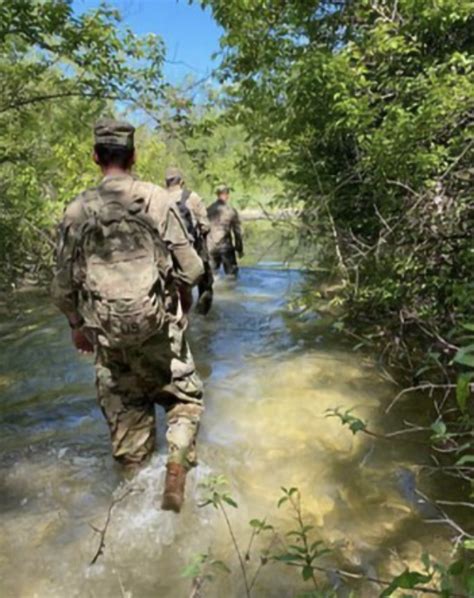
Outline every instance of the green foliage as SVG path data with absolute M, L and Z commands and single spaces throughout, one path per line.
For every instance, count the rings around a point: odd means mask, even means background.
M 238 508 L 238 506 L 227 490 L 228 482 L 224 476 L 220 475 L 210 477 L 199 485 L 202 491 L 202 498 L 199 504 L 200 507 L 204 507 L 210 505 L 217 509 L 224 503 L 234 508 Z
M 396 577 L 386 589 L 380 594 L 380 598 L 385 598 L 393 595 L 394 592 L 398 589 L 414 589 L 431 581 L 433 576 L 406 569 L 403 573 Z
M 225 99 L 217 89 L 189 79 L 177 87 L 166 87 L 163 102 L 150 113 L 158 126 L 154 131 L 144 128 L 140 139 L 139 172 L 143 178 L 163 182 L 165 168 L 171 164 L 178 165 L 184 173 L 187 185 L 198 192 L 208 203 L 214 199 L 216 187 L 224 181 L 231 187 L 233 203 L 242 208 L 260 203 L 266 204 L 280 191 L 280 186 L 273 175 L 261 176 L 245 168 L 244 160 L 251 150 L 251 146 L 244 128 L 238 124 L 229 122 Z M 195 95 L 199 97 L 199 103 L 194 102 Z
M 230 573 L 230 570 L 223 561 L 213 559 L 211 555 L 206 553 L 196 555 L 189 564 L 184 569 L 182 573 L 183 577 L 194 579 L 198 578 L 203 581 L 208 581 L 210 582 L 214 580 L 217 573 Z
M 275 560 L 285 564 L 299 569 L 304 582 L 308 581 L 312 582 L 316 590 L 318 590 L 318 584 L 315 576 L 317 560 L 322 556 L 331 552 L 326 548 L 321 540 L 311 540 L 310 533 L 315 527 L 306 523 L 303 518 L 301 503 L 301 497 L 298 489 L 294 487 L 289 489 L 282 487 L 283 496 L 278 500 L 277 507 L 279 508 L 286 503 L 290 506 L 297 526 L 286 534 L 286 538 L 289 538 L 293 543 L 287 546 L 285 552 L 278 554 L 273 557 Z
M 249 522 L 252 532 L 244 559 L 239 540 L 226 514 L 224 496 L 228 496 L 228 484 L 224 476 L 213 476 L 200 485 L 204 492 L 204 499 L 200 506 L 213 506 L 223 513 L 245 583 L 247 597 L 252 596 L 256 581 L 263 566 L 272 563 L 294 568 L 300 575 L 303 582 L 312 588 L 306 591 L 295 595 L 299 598 L 331 598 L 339 595 L 341 590 L 348 596 L 358 596 L 363 594 L 350 593 L 349 580 L 353 578 L 353 574 L 328 563 L 322 558 L 330 556 L 331 552 L 315 534 L 315 527 L 308 522 L 303 513 L 300 493 L 297 487 L 281 488 L 282 494 L 277 503 L 277 509 L 286 506 L 294 524 L 289 531 L 281 532 L 265 520 L 253 519 Z M 414 590 L 415 593 L 438 594 L 446 598 L 463 595 L 470 596 L 474 589 L 474 567 L 467 553 L 474 549 L 472 539 L 466 538 L 456 558 L 446 565 L 432 560 L 428 554 L 422 555 L 423 571 L 406 570 L 389 581 L 371 576 L 366 578 L 366 582 L 376 583 L 384 589 L 380 593 L 381 598 L 394 595 L 397 590 Z M 201 588 L 204 581 L 213 581 L 215 573 L 222 571 L 229 572 L 229 566 L 206 553 L 197 555 L 184 571 L 184 575 L 193 579 L 194 587 Z M 259 557 L 251 580 L 249 575 L 252 564 L 252 545 L 257 535 L 268 532 L 270 541 L 259 553 Z M 341 586 L 336 590 L 328 586 L 323 577 L 317 578 L 319 573 L 330 574 L 337 577 Z M 364 575 L 359 578 L 364 582 Z
M 472 2 L 404 0 L 350 2 L 344 1 L 307 0 L 297 3 L 272 1 L 257 3 L 234 0 L 204 0 L 225 32 L 222 38 L 223 56 L 220 74 L 234 100 L 231 108 L 235 121 L 244 126 L 252 142 L 248 161 L 252 168 L 277 173 L 287 188 L 281 202 L 302 205 L 301 236 L 317 244 L 319 263 L 333 269 L 346 282 L 339 292 L 348 311 L 346 321 L 376 339 L 389 363 L 410 362 L 407 346 L 424 334 L 423 352 L 442 350 L 444 366 L 453 355 L 447 348 L 454 332 L 472 311 L 473 288 L 470 274 L 474 265 L 471 237 L 472 191 L 474 80 L 474 9 Z M 458 357 L 471 363 L 470 351 Z M 439 337 L 447 336 L 448 344 L 443 344 Z
M 17 275 L 51 263 L 51 230 L 66 202 L 95 179 L 95 170 L 90 159 L 92 123 L 101 115 L 112 113 L 111 98 L 146 108 L 163 95 L 161 68 L 164 52 L 163 43 L 155 36 L 140 38 L 121 25 L 118 12 L 104 4 L 92 12 L 81 15 L 74 14 L 70 0 L 5 0 L 0 5 L 0 239 L 0 257 L 4 266 L 1 278 L 12 279 Z
M 456 0 L 303 0 L 299 2 L 243 2 L 239 0 L 203 0 L 224 30 L 220 74 L 231 98 L 229 113 L 246 131 L 250 140 L 249 168 L 277 174 L 284 185 L 281 204 L 301 207 L 300 238 L 314 248 L 307 267 L 325 268 L 331 280 L 341 281 L 327 305 L 335 319 L 334 329 L 358 339 L 357 348 L 380 349 L 381 366 L 397 366 L 412 387 L 430 392 L 436 419 L 432 426 L 432 442 L 441 462 L 450 458 L 465 465 L 461 477 L 469 479 L 472 450 L 472 371 L 474 367 L 474 344 L 467 333 L 472 332 L 474 255 L 472 243 L 474 126 L 474 3 Z M 364 421 L 336 410 L 333 414 L 354 433 L 368 432 Z M 321 307 L 321 295 L 311 282 L 304 298 L 304 309 Z
M 363 432 L 367 431 L 367 423 L 355 416 L 351 414 L 352 409 L 344 411 L 342 414 L 339 408 L 334 409 L 330 409 L 326 410 L 326 417 L 336 417 L 340 419 L 342 425 L 348 426 L 351 431 L 354 435 L 359 432 Z
M 140 39 L 131 30 L 118 26 L 121 20 L 120 13 L 104 3 L 94 10 L 79 16 L 74 13 L 71 0 L 4 0 L 0 6 L 0 28 L 2 93 L 0 104 L 0 114 L 52 100 L 73 97 L 109 98 L 146 104 L 155 100 L 157 91 L 163 87 L 161 67 L 164 56 L 163 41 L 153 34 Z
M 439 587 L 439 591 L 444 598 L 459 595 L 460 590 L 466 596 L 471 596 L 474 589 L 474 568 L 473 564 L 469 562 L 469 558 L 462 557 L 455 560 L 446 565 L 437 562 L 433 562 L 428 554 L 424 554 L 422 560 L 425 568 L 424 573 L 406 571 L 400 576 L 394 579 L 391 585 L 392 591 L 396 588 L 406 588 L 406 585 L 394 585 L 398 583 L 406 584 L 413 583 L 412 588 L 417 588 L 436 578 L 438 579 L 437 587 Z

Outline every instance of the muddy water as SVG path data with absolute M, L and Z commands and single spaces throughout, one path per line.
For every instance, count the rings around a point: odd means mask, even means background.
M 198 483 L 210 475 L 225 474 L 239 508 L 228 512 L 238 540 L 244 545 L 249 538 L 249 519 L 266 517 L 284 530 L 292 529 L 290 516 L 284 507 L 275 509 L 281 485 L 300 488 L 306 518 L 315 526 L 314 535 L 334 550 L 325 563 L 384 577 L 403 569 L 405 562 L 416 566 L 425 550 L 446 559 L 449 544 L 444 528 L 421 521 L 427 510 L 415 495 L 411 465 L 427 459 L 417 445 L 402 443 L 375 443 L 364 435 L 353 436 L 334 419 L 325 418 L 326 408 L 353 408 L 377 430 L 396 429 L 400 421 L 381 418 L 382 408 L 393 395 L 393 388 L 379 378 L 369 362 L 320 338 L 314 321 L 302 321 L 287 314 L 287 299 L 301 282 L 301 273 L 270 268 L 265 263 L 244 269 L 236 285 L 219 281 L 215 308 L 208 319 L 194 319 L 190 340 L 206 385 L 206 411 L 200 437 L 200 466 L 189 476 L 186 507 L 180 517 L 159 510 L 164 474 L 163 427 L 159 428 L 160 449 L 153 462 L 132 481 L 124 481 L 110 458 L 107 430 L 95 401 L 92 361 L 78 356 L 70 346 L 66 325 L 44 299 L 28 300 L 15 319 L 4 319 L 0 329 L 0 594 L 1 598 L 145 597 L 189 597 L 190 581 L 182 577 L 182 570 L 196 554 L 209 552 L 229 565 L 232 573 L 219 575 L 205 589 L 204 596 L 244 597 L 243 583 L 222 517 L 211 508 L 197 508 Z M 254 589 L 254 596 L 293 596 L 305 588 L 294 570 L 278 564 L 264 566 Z M 90 525 L 102 527 L 112 496 L 119 497 L 130 485 L 138 490 L 114 508 L 103 555 L 95 566 L 89 566 L 99 540 Z M 377 596 L 376 586 L 355 585 L 355 596 Z M 258 540 L 252 553 L 255 558 L 264 543 Z M 339 588 L 338 595 L 347 596 L 346 590 Z

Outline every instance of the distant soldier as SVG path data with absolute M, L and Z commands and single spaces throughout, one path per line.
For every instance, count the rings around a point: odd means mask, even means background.
M 204 264 L 205 273 L 198 283 L 199 298 L 196 309 L 203 314 L 207 314 L 211 308 L 213 296 L 213 276 L 210 264 L 207 243 L 207 239 L 210 229 L 206 208 L 202 200 L 197 193 L 186 189 L 183 174 L 178 168 L 171 167 L 166 170 L 165 177 L 166 188 L 170 199 L 176 204 L 197 252 Z M 183 293 L 183 303 L 187 312 L 191 307 L 192 296 L 186 297 Z
M 209 250 L 212 269 L 216 272 L 222 264 L 226 275 L 237 276 L 238 270 L 236 252 L 241 259 L 244 256 L 241 225 L 237 210 L 229 205 L 230 194 L 230 189 L 225 185 L 220 185 L 217 189 L 217 200 L 209 207 L 207 211 L 211 229 L 209 236 Z
M 202 262 L 190 243 L 184 224 L 174 203 L 170 202 L 164 189 L 150 183 L 139 181 L 130 174 L 135 160 L 134 128 L 126 122 L 104 119 L 95 126 L 94 160 L 102 171 L 103 178 L 99 185 L 80 194 L 67 207 L 60 228 L 56 276 L 53 283 L 53 299 L 66 316 L 72 331 L 73 343 L 80 352 L 95 352 L 97 389 L 99 402 L 110 429 L 113 457 L 131 470 L 143 464 L 151 457 L 155 447 L 155 401 L 163 405 L 167 414 L 168 461 L 162 508 L 179 512 L 183 502 L 186 473 L 196 462 L 195 446 L 200 417 L 203 410 L 202 387 L 183 329 L 183 314 L 177 288 L 184 285 L 192 287 L 203 274 Z

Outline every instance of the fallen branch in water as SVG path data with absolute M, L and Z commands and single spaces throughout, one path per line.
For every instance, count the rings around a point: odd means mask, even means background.
M 451 506 L 460 506 L 470 508 L 474 508 L 474 503 L 471 503 L 460 501 L 440 500 L 437 500 L 436 503 L 439 504 Z
M 95 564 L 99 558 L 104 552 L 106 544 L 105 543 L 105 539 L 109 525 L 111 521 L 112 512 L 115 506 L 123 501 L 127 497 L 131 494 L 137 492 L 141 492 L 142 490 L 136 487 L 130 487 L 122 494 L 118 498 L 113 498 L 108 508 L 106 519 L 104 525 L 102 529 L 98 528 L 91 524 L 89 524 L 93 531 L 99 534 L 100 539 L 98 547 L 90 563 L 91 566 Z
M 415 490 L 416 494 L 422 498 L 426 503 L 433 505 L 441 516 L 441 518 L 437 519 L 423 519 L 427 523 L 431 523 L 444 524 L 449 526 L 453 529 L 459 533 L 456 543 L 457 545 L 462 538 L 474 539 L 474 536 L 465 530 L 461 527 L 449 517 L 445 511 L 441 507 L 439 501 L 433 500 L 427 496 L 417 489 Z

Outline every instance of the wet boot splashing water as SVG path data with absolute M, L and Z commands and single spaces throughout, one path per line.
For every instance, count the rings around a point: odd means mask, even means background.
M 162 505 L 162 509 L 166 511 L 172 511 L 176 513 L 180 513 L 184 500 L 184 494 L 186 478 L 186 470 L 182 465 L 175 463 L 168 463 L 167 467 Z

